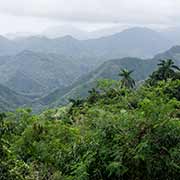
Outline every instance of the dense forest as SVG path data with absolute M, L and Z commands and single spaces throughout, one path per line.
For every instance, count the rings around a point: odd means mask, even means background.
M 71 99 L 68 105 L 54 109 L 50 109 L 45 111 L 40 114 L 33 114 L 30 109 L 19 109 L 14 112 L 5 112 L 0 114 L 0 180 L 153 180 L 179 180 L 180 176 L 180 74 L 180 70 L 170 59 L 160 61 L 157 68 L 144 82 L 136 83 L 133 77 L 133 71 L 125 69 L 119 70 L 120 80 L 115 80 L 105 79 L 97 81 L 97 87 L 90 90 L 88 97 L 80 99 Z

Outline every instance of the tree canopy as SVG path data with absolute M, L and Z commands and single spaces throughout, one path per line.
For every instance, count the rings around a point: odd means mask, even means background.
M 82 100 L 71 100 L 71 103 L 66 106 L 48 110 L 38 115 L 33 115 L 29 109 L 19 109 L 15 112 L 7 112 L 0 115 L 0 180 L 11 179 L 33 180 L 37 179 L 42 180 L 124 180 L 140 180 L 144 179 L 149 180 L 155 179 L 162 180 L 179 180 L 180 174 L 180 80 L 172 78 L 157 79 L 156 83 L 152 85 L 144 84 L 133 90 L 129 82 L 134 84 L 130 76 L 132 72 L 127 70 L 122 72 L 123 78 L 127 78 L 128 81 L 121 79 L 125 82 L 123 87 L 119 87 L 116 81 L 101 81 L 101 85 L 96 89 L 91 90 L 88 97 Z
M 120 74 L 118 75 L 122 77 L 121 83 L 121 87 L 132 88 L 134 88 L 135 84 L 135 80 L 131 77 L 131 74 L 134 72 L 132 70 L 130 71 L 126 69 L 122 69 L 123 70 L 119 73 Z

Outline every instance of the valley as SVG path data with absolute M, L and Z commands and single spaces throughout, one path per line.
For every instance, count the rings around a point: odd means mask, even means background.
M 36 113 L 48 107 L 55 107 L 66 104 L 70 98 L 86 97 L 89 90 L 96 86 L 96 81 L 99 79 L 111 79 L 118 80 L 118 73 L 122 68 L 132 69 L 134 72 L 135 81 L 143 81 L 150 75 L 156 66 L 158 60 L 166 58 L 175 60 L 177 65 L 179 65 L 179 61 L 180 47 L 175 45 L 172 49 L 173 44 L 173 40 L 167 38 L 160 33 L 147 28 L 131 28 L 115 34 L 96 39 L 82 40 L 78 40 L 70 36 L 66 36 L 58 38 L 52 39 L 45 37 L 35 36 L 9 40 L 3 37 L 0 38 L 0 84 L 8 88 L 19 95 L 19 97 L 27 97 L 27 101 L 22 106 L 31 107 Z M 17 106 L 12 105 L 12 109 Z

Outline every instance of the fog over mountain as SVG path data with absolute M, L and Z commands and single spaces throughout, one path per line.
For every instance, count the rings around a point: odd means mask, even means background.
M 130 58 L 131 57 L 124 58 L 120 58 L 106 61 L 105 58 L 99 60 L 92 56 L 90 59 L 77 59 L 53 53 L 34 52 L 29 50 L 24 51 L 14 56 L 0 56 L 0 85 L 0 95 L 1 101 L 0 108 L 1 110 L 14 109 L 21 106 L 30 106 L 37 112 L 47 107 L 55 107 L 67 103 L 69 98 L 76 98 L 81 96 L 83 97 L 87 95 L 89 89 L 90 89 L 96 85 L 96 80 L 101 78 L 118 79 L 118 73 L 120 69 L 125 68 L 132 69 L 135 71 L 133 75 L 137 82 L 146 79 L 149 74 L 156 68 L 159 59 L 173 59 L 177 65 L 180 65 L 180 46 L 175 46 L 169 50 L 159 54 L 150 59 Z M 99 66 L 99 61 L 101 65 Z M 90 65 L 94 64 L 94 66 Z
M 158 32 L 147 28 L 135 27 L 137 28 L 132 28 L 124 30 L 120 32 L 107 36 L 97 38 L 93 39 L 83 40 L 79 40 L 69 35 L 57 38 L 51 39 L 47 37 L 43 36 L 33 36 L 21 38 L 16 39 L 11 41 L 3 37 L 0 40 L 0 49 L 1 55 L 15 54 L 20 52 L 24 50 L 29 50 L 39 52 L 45 52 L 56 53 L 76 57 L 103 57 L 112 58 L 130 56 L 145 57 L 152 56 L 171 47 L 171 46 L 176 45 L 176 42 L 168 36 L 165 36 L 164 33 Z
M 127 29 L 121 32 L 111 35 L 95 39 L 79 40 L 71 36 L 67 36 L 51 39 L 41 36 L 34 36 L 19 38 L 12 40 L 2 37 L 0 39 L 0 83 L 17 92 L 24 95 L 38 97 L 43 96 L 59 88 L 64 89 L 74 83 L 77 79 L 91 71 L 106 61 L 110 59 L 128 57 L 134 57 L 149 58 L 168 49 L 172 46 L 175 45 L 173 40 L 169 40 L 162 34 L 147 28 L 140 28 L 136 27 L 136 28 Z
M 52 39 L 58 38 L 66 36 L 71 36 L 75 38 L 75 39 L 82 40 L 95 39 L 103 37 L 112 35 L 118 33 L 119 33 L 127 29 L 134 28 L 134 27 L 145 28 L 151 29 L 159 33 L 167 39 L 172 40 L 175 44 L 179 44 L 180 42 L 179 37 L 180 31 L 180 27 L 178 26 L 166 28 L 153 26 L 135 25 L 137 26 L 131 25 L 113 25 L 109 27 L 97 29 L 98 30 L 90 30 L 90 31 L 80 28 L 82 27 L 78 27 L 71 25 L 66 24 L 64 25 L 56 26 L 52 26 L 45 29 L 41 32 L 37 33 L 29 32 L 20 32 L 8 33 L 4 35 L 3 36 L 11 40 L 16 40 L 24 38 L 26 38 L 34 36 L 38 36 L 42 37 L 43 36 Z
M 117 58 L 130 57 L 149 58 L 170 48 L 175 45 L 174 38 L 171 39 L 170 36 L 165 36 L 164 33 L 158 32 L 148 28 L 136 27 L 121 31 L 121 32 L 106 36 L 94 39 L 83 40 L 79 40 L 69 35 L 57 38 L 51 39 L 44 36 L 34 36 L 18 38 L 11 40 L 1 36 L 0 41 L 0 84 L 2 84 L 13 90 L 26 95 L 44 95 L 49 93 L 57 88 L 64 88 L 72 84 L 79 77 L 93 70 L 107 60 Z
M 58 97 L 55 92 L 63 96 L 64 91 L 69 94 L 63 97 L 68 97 L 75 93 L 74 86 L 78 80 L 83 78 L 87 75 L 93 73 L 100 77 L 101 72 L 109 77 L 112 77 L 112 71 L 109 71 L 108 67 L 116 70 L 124 64 L 128 67 L 135 67 L 140 76 L 137 80 L 145 79 L 146 75 L 142 74 L 145 71 L 149 72 L 152 68 L 148 60 L 152 60 L 155 55 L 160 54 L 175 46 L 180 45 L 180 26 L 179 21 L 180 15 L 179 11 L 180 5 L 179 1 L 161 0 L 157 1 L 153 0 L 134 0 L 133 3 L 129 0 L 85 0 L 87 1 L 79 0 L 74 1 L 70 0 L 65 1 L 59 0 L 27 0 L 26 2 L 22 0 L 15 0 L 13 4 L 10 0 L 0 1 L 0 85 L 5 88 L 9 89 L 10 94 L 16 93 L 14 97 L 22 97 L 31 102 L 37 102 L 45 97 L 52 97 L 50 93 L 54 93 L 53 97 Z M 114 63 L 110 65 L 106 62 L 112 59 L 120 60 L 120 63 Z M 171 57 L 171 53 L 166 52 L 167 57 Z M 141 59 L 147 59 L 147 61 L 141 61 Z M 176 56 L 172 56 L 176 59 Z
M 180 65 L 180 0 L 0 0 L 0 180 L 149 180 L 180 180 Z
M 116 33 L 119 33 L 127 29 L 133 28 L 134 26 L 133 25 L 115 25 L 111 27 L 103 28 L 96 30 L 91 31 L 83 30 L 77 28 L 72 26 L 66 25 L 62 26 L 59 26 L 48 28 L 41 33 L 41 35 L 43 35 L 49 38 L 54 38 L 61 37 L 69 35 L 75 38 L 80 40 L 93 39 L 100 38 L 106 36 L 112 35 Z M 161 35 L 168 39 L 173 41 L 175 43 L 179 44 L 180 42 L 180 27 L 161 28 L 159 27 L 150 26 L 148 28 L 158 32 L 162 34 Z M 145 26 L 136 25 L 135 27 L 137 27 L 145 28 Z
M 179 44 L 180 44 L 180 27 L 171 27 L 173 28 L 169 28 L 163 31 L 162 32 L 163 35 L 169 39 L 171 39 L 174 43 Z

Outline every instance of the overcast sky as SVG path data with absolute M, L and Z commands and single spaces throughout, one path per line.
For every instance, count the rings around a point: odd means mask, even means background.
M 79 27 L 83 29 L 91 30 L 101 28 L 118 24 L 131 24 L 129 25 L 137 24 L 146 26 L 153 25 L 158 27 L 161 26 L 180 26 L 180 0 L 0 0 L 0 33 L 2 34 L 10 32 L 39 32 L 43 30 L 48 27 L 55 26 L 63 24 L 72 24 Z

